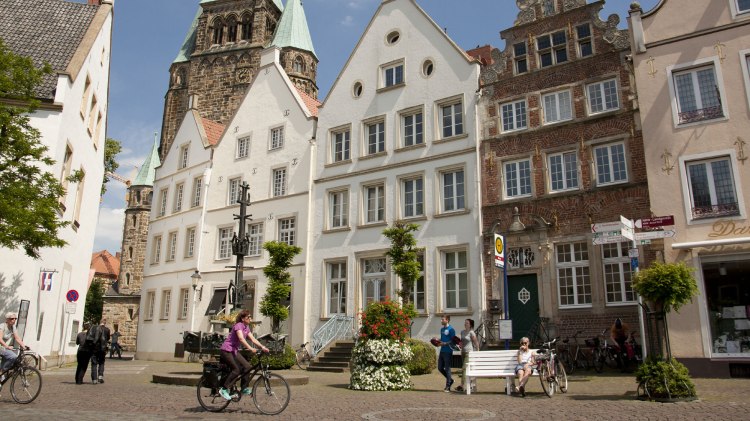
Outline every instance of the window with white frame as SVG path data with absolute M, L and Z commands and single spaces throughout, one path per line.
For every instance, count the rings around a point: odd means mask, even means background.
M 262 223 L 258 223 L 248 224 L 247 229 L 247 233 L 249 240 L 248 256 L 257 256 L 261 255 L 262 251 L 264 224 Z
M 169 232 L 168 242 L 167 257 L 166 261 L 173 261 L 175 260 L 177 241 L 177 232 L 171 232 L 170 234 Z
M 713 62 L 711 64 L 694 68 L 672 72 L 672 80 L 676 97 L 678 124 L 685 124 L 725 117 Z
M 331 136 L 331 156 L 332 162 L 338 162 L 345 161 L 350 159 L 350 131 L 348 130 L 343 131 L 333 132 Z
M 180 288 L 180 299 L 178 319 L 182 320 L 186 319 L 188 315 L 189 305 L 189 288 Z
M 160 320 L 168 320 L 170 315 L 171 305 L 171 290 L 163 290 L 161 300 L 161 311 Z
M 740 14 L 746 13 L 750 12 L 750 0 L 731 0 L 736 2 L 735 4 L 737 9 L 737 13 Z
M 329 314 L 346 314 L 347 280 L 347 271 L 346 262 L 329 262 L 327 265 L 329 306 L 328 311 Z
M 184 145 L 180 148 L 179 161 L 179 169 L 183 169 L 187 167 L 188 166 L 189 146 L 190 145 Z
M 404 82 L 404 62 L 399 62 L 397 63 L 383 66 L 382 69 L 383 87 L 388 87 L 403 84 Z
M 279 230 L 278 235 L 279 241 L 293 246 L 296 242 L 296 220 L 293 216 L 291 218 L 278 219 L 278 228 Z
M 542 96 L 544 111 L 544 118 L 545 124 L 553 123 L 570 120 L 572 119 L 572 111 L 570 91 L 562 91 L 548 94 Z
M 416 217 L 424 215 L 424 182 L 422 177 L 411 178 L 401 180 L 403 211 L 403 217 L 406 218 Z
M 271 134 L 270 149 L 273 150 L 282 148 L 284 144 L 284 127 L 278 127 L 271 130 Z
M 232 254 L 232 245 L 233 227 L 228 227 L 218 229 L 217 259 L 229 259 Z
M 469 307 L 468 298 L 468 277 L 467 252 L 463 250 L 445 251 L 442 254 L 444 264 L 443 271 L 443 281 L 445 309 L 465 309 Z
M 505 163 L 503 168 L 505 181 L 505 194 L 507 198 L 513 198 L 530 196 L 532 192 L 531 181 L 531 160 L 526 158 L 521 160 Z
M 540 36 L 537 37 L 537 49 L 539 60 L 539 66 L 542 68 L 566 62 L 568 61 L 567 52 L 567 38 L 565 29 L 553 33 Z
M 625 242 L 617 243 L 603 244 L 602 247 L 604 280 L 606 291 L 606 301 L 608 304 L 617 303 L 631 303 L 636 301 L 636 295 L 632 287 L 631 276 L 632 275 L 629 254 L 629 243 Z
M 404 114 L 401 116 L 402 128 L 402 133 L 403 137 L 402 142 L 404 147 L 422 144 L 424 143 L 423 134 L 423 114 L 421 111 L 412 113 Z
M 458 170 L 446 171 L 441 173 L 442 205 L 442 212 L 451 212 L 465 209 L 465 189 L 464 170 Z
M 362 259 L 362 294 L 363 308 L 372 302 L 380 302 L 384 301 L 386 294 L 386 281 L 387 271 L 385 258 L 369 258 L 367 259 Z
M 501 104 L 500 109 L 501 107 L 502 128 L 503 132 L 519 130 L 527 128 L 526 99 L 522 100 Z
M 522 74 L 528 72 L 528 64 L 527 45 L 525 41 L 513 45 L 514 59 L 514 68 L 515 74 Z
M 363 199 L 365 223 L 373 223 L 385 221 L 385 188 L 384 184 L 377 184 L 379 185 L 364 186 Z
M 168 188 L 164 188 L 160 190 L 160 196 L 159 209 L 158 216 L 161 217 L 165 216 L 167 207 L 168 193 Z
M 173 208 L 173 213 L 180 212 L 182 209 L 182 205 L 184 194 L 184 183 L 180 183 L 176 185 L 176 187 Z
M 619 109 L 619 100 L 616 79 L 611 79 L 609 80 L 587 85 L 588 98 L 588 102 L 590 113 L 593 114 Z
M 732 162 L 729 156 L 722 156 L 709 159 L 685 162 L 692 215 L 692 219 L 714 218 L 739 215 L 740 210 L 734 177 L 734 171 L 732 167 Z
M 587 57 L 593 55 L 593 45 L 591 32 L 591 28 L 590 24 L 587 23 L 576 26 L 577 45 L 578 55 L 580 58 Z
M 195 177 L 193 184 L 193 191 L 191 203 L 191 207 L 195 207 L 200 206 L 201 202 L 202 188 L 202 177 Z
M 157 264 L 160 262 L 161 254 L 161 246 L 162 238 L 160 235 L 154 237 L 153 242 L 151 257 L 151 263 L 153 264 Z
M 415 310 L 419 312 L 426 312 L 426 301 L 425 278 L 425 264 L 424 253 L 417 254 L 417 260 L 420 269 L 418 277 L 413 286 L 411 294 L 411 299 Z
M 556 263 L 557 277 L 559 292 L 559 303 L 560 307 L 582 305 L 588 305 L 592 304 L 591 282 L 589 270 L 589 263 L 587 242 L 575 242 L 575 243 L 556 244 Z
M 185 257 L 189 258 L 194 256 L 195 248 L 196 232 L 196 228 L 193 227 L 186 230 Z
M 287 172 L 286 168 L 278 168 L 273 170 L 272 174 L 273 180 L 273 196 L 275 197 L 284 196 L 286 193 L 286 178 Z
M 349 202 L 349 192 L 346 190 L 341 190 L 337 191 L 333 191 L 329 193 L 329 228 L 332 229 L 346 227 L 348 226 Z
M 593 148 L 596 169 L 597 185 L 603 185 L 627 182 L 628 178 L 624 143 L 613 143 L 615 144 L 599 145 Z
M 146 298 L 146 305 L 145 320 L 153 320 L 154 316 L 155 308 L 155 291 L 148 291 Z
M 442 138 L 447 138 L 460 135 L 464 133 L 463 124 L 463 114 L 462 101 L 450 104 L 443 104 L 439 106 Z
M 375 122 L 369 122 L 365 124 L 366 128 L 366 150 L 368 155 L 380 153 L 385 151 L 385 140 L 384 121 L 380 120 Z
M 241 192 L 241 188 L 240 188 L 242 180 L 240 177 L 230 179 L 228 183 L 227 204 L 232 205 L 236 204 L 240 198 Z
M 578 174 L 577 151 L 566 152 L 548 155 L 548 159 L 550 183 L 550 191 L 560 191 L 577 189 L 579 185 L 578 178 Z
M 242 137 L 237 139 L 237 144 L 236 157 L 238 159 L 247 157 L 249 155 L 250 141 L 250 136 L 245 136 L 247 137 Z

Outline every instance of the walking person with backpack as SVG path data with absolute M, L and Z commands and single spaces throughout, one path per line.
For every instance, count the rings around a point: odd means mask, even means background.
M 91 359 L 91 378 L 93 384 L 104 383 L 104 368 L 107 350 L 108 350 L 108 343 L 110 339 L 110 331 L 106 324 L 106 319 L 102 318 L 98 326 L 98 338 L 94 344 L 94 350 Z
M 83 384 L 83 380 L 90 360 L 94 351 L 96 340 L 98 336 L 98 326 L 92 326 L 88 323 L 84 323 L 82 331 L 76 336 L 76 344 L 78 345 L 77 356 L 77 367 L 75 377 L 76 384 Z

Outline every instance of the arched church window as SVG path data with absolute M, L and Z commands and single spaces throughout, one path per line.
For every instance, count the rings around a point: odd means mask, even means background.
M 238 26 L 236 18 L 232 16 L 227 21 L 227 41 L 232 43 L 237 42 Z
M 266 37 L 268 38 L 272 37 L 274 33 L 276 28 L 276 24 L 272 20 L 268 19 L 266 21 Z
M 137 219 L 136 215 L 132 215 L 131 219 L 131 223 L 132 227 L 135 227 L 137 223 Z
M 304 67 L 304 62 L 301 56 L 297 56 L 294 61 L 293 66 L 293 71 L 299 73 L 303 73 L 304 71 L 305 65 Z
M 242 16 L 241 31 L 241 39 L 245 41 L 251 42 L 252 38 L 252 16 L 248 14 Z
M 213 23 L 213 36 L 212 40 L 213 44 L 223 44 L 224 28 L 224 22 L 220 18 L 216 18 Z
M 126 285 L 129 286 L 130 284 L 130 279 L 131 277 L 129 273 L 126 273 L 125 277 L 126 279 Z
M 128 249 L 128 258 L 131 259 L 133 258 L 133 249 L 134 248 L 130 247 Z

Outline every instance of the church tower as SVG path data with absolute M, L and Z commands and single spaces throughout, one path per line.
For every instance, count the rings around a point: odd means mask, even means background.
M 280 0 L 201 0 L 197 14 L 178 54 L 170 67 L 170 83 L 165 99 L 163 120 L 159 152 L 162 159 L 169 149 L 181 120 L 188 108 L 191 96 L 196 102 L 192 106 L 200 111 L 201 116 L 219 123 L 226 123 L 234 114 L 246 92 L 260 63 L 260 52 L 272 44 L 277 32 L 284 56 L 289 62 L 284 64 L 290 77 L 311 96 L 317 97 L 317 87 L 315 83 L 318 60 L 314 53 L 301 0 L 287 0 L 288 14 Z

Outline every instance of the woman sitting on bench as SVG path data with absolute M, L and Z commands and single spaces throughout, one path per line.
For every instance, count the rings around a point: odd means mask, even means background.
M 534 358 L 536 354 L 531 350 L 529 348 L 529 337 L 522 337 L 520 343 L 520 347 L 517 356 L 518 363 L 514 370 L 519 381 L 518 391 L 523 398 L 525 395 L 525 385 L 532 373 Z

